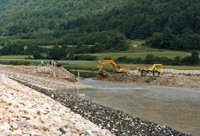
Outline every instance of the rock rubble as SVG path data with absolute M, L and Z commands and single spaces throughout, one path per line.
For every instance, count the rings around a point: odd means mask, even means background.
M 22 81 L 17 81 L 44 94 L 51 97 L 52 98 L 61 103 L 67 107 L 68 107 L 74 112 L 79 114 L 83 117 L 102 127 L 102 128 L 110 130 L 112 133 L 118 136 L 187 136 L 187 134 L 182 133 L 172 129 L 166 126 L 154 123 L 147 121 L 143 121 L 140 119 L 136 117 L 134 117 L 121 111 L 117 110 L 87 101 L 72 95 L 65 93 L 67 92 L 49 90 L 38 87 Z
M 0 74 L 3 74 L 9 77 L 11 77 L 25 81 L 40 86 L 48 88 L 59 89 L 76 89 L 78 86 L 77 79 L 76 81 L 76 76 L 72 74 L 68 71 L 62 67 L 46 66 L 18 66 L 4 65 L 0 65 Z M 79 88 L 91 88 L 90 86 L 82 84 L 79 84 Z
M 88 120 L 85 119 L 78 114 L 76 114 L 68 108 L 62 105 L 49 97 L 34 90 L 30 88 L 20 84 L 6 77 L 1 75 L 0 80 L 0 136 L 33 136 L 31 135 L 38 136 L 78 136 L 76 135 L 85 136 L 87 132 L 92 132 L 92 135 L 97 136 L 108 135 L 112 135 L 108 130 L 102 129 Z
M 183 70 L 169 69 L 164 69 L 164 71 L 166 74 L 170 73 L 168 74 L 176 75 L 187 74 L 185 75 L 189 74 L 195 76 L 196 75 L 200 75 L 200 70 Z
M 114 82 L 131 83 L 135 83 L 148 85 L 163 86 L 179 87 L 192 88 L 197 88 L 199 91 L 200 85 L 200 78 L 198 75 L 197 77 L 193 76 L 189 77 L 190 76 L 181 76 L 177 74 L 170 74 L 172 73 L 165 74 L 159 77 L 155 77 L 151 75 L 146 76 L 142 76 L 140 75 L 136 72 L 135 72 L 130 75 L 128 75 L 124 73 L 108 73 L 106 76 L 102 75 L 98 75 L 94 78 L 97 80 L 107 81 Z
M 174 75 L 185 75 L 183 74 L 188 75 L 194 76 L 199 75 L 200 75 L 200 70 L 183 70 L 169 69 L 164 69 L 164 75 L 171 75 L 169 76 Z M 133 70 L 132 69 L 131 74 L 136 75 L 140 75 L 141 73 L 137 70 Z

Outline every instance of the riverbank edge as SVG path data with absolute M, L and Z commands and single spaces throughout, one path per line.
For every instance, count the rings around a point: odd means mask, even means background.
M 86 119 L 98 125 L 102 128 L 110 130 L 113 134 L 121 136 L 138 135 L 166 135 L 185 136 L 189 136 L 191 135 L 184 134 L 166 126 L 147 121 L 142 121 L 140 118 L 134 117 L 121 111 L 117 110 L 94 103 L 66 93 L 61 91 L 55 90 L 50 90 L 43 88 L 37 86 L 20 80 L 11 78 L 11 79 L 16 81 L 19 83 L 29 87 L 41 93 L 46 95 L 59 102 L 63 105 L 69 108 L 75 113 L 79 114 Z

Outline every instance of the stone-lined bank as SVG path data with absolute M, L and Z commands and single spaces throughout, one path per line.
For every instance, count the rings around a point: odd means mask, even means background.
M 102 127 L 102 128 L 110 130 L 113 134 L 121 136 L 131 136 L 135 135 L 140 136 L 189 136 L 189 135 L 179 132 L 173 129 L 166 126 L 147 121 L 143 121 L 140 119 L 136 117 L 134 117 L 121 111 L 117 110 L 107 107 L 81 99 L 81 98 L 68 94 L 65 92 L 60 91 L 56 90 L 56 91 L 44 89 L 28 83 L 19 80 L 13 79 L 20 83 L 25 85 L 46 95 L 49 96 L 55 100 L 59 102 L 69 108 L 74 112 L 79 114 L 83 117 Z
M 0 78 L 0 136 L 78 136 L 85 136 L 92 133 L 92 135 L 97 136 L 107 135 L 112 136 L 111 132 L 107 130 L 101 128 L 90 121 L 85 119 L 78 114 L 76 114 L 70 110 L 70 109 L 56 101 L 45 95 L 28 87 L 18 83 L 10 79 L 3 75 L 1 75 Z

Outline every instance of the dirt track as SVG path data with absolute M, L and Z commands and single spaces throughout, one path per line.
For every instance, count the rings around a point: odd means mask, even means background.
M 12 78 L 17 79 L 34 84 L 41 87 L 51 89 L 74 89 L 78 87 L 76 76 L 72 74 L 65 69 L 61 67 L 47 66 L 18 66 L 4 65 L 0 65 L 0 73 L 1 75 L 5 75 Z M 90 88 L 90 86 L 81 84 L 79 84 L 79 88 Z
M 148 85 L 163 86 L 178 87 L 191 88 L 195 88 L 198 90 L 200 90 L 200 77 L 198 76 L 191 76 L 193 77 L 185 76 L 175 75 L 169 74 L 163 75 L 159 77 L 155 77 L 151 75 L 145 76 L 141 76 L 137 74 L 132 73 L 131 75 L 128 75 L 124 73 L 109 73 L 105 76 L 101 75 L 97 75 L 96 80 L 100 80 L 107 81 L 115 82 L 132 83 L 143 84 Z

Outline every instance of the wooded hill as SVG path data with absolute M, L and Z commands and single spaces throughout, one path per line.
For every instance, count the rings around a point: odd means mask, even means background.
M 146 46 L 176 50 L 200 49 L 200 0 L 53 0 L 49 1 L 41 0 L 0 0 L 0 45 L 5 46 L 19 44 L 26 46 L 35 45 L 84 45 L 82 44 L 91 45 L 96 45 L 95 48 L 90 50 L 90 52 L 98 52 L 120 50 L 124 50 L 128 49 L 128 44 L 126 43 L 126 39 L 148 39 L 145 44 Z

